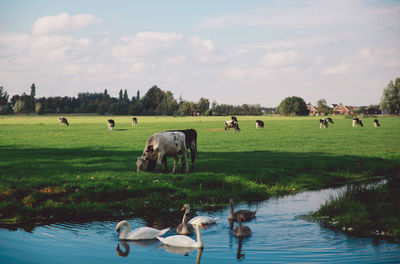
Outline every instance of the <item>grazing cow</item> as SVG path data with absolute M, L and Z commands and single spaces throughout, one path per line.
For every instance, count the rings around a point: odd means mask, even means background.
M 260 120 L 256 120 L 256 128 L 264 128 L 264 122 Z
M 320 119 L 319 123 L 320 121 L 320 128 L 325 127 L 323 128 L 328 128 L 328 123 L 327 119 Z
M 136 126 L 137 124 L 137 119 L 138 118 L 134 117 L 132 119 L 132 126 Z
M 59 117 L 58 120 L 59 118 L 60 126 L 64 124 L 65 125 L 69 126 L 69 124 L 66 118 L 64 117 Z
M 113 130 L 115 126 L 115 124 L 114 120 L 110 119 L 108 121 L 108 128 L 109 130 Z
M 375 127 L 379 127 L 380 125 L 379 121 L 377 120 L 379 119 L 374 119 L 374 122 L 373 123 Z
M 328 117 L 327 119 L 326 117 L 327 122 L 331 123 L 332 125 L 333 123 L 333 122 L 332 118 Z
M 231 116 L 231 120 L 237 122 L 238 122 L 237 118 L 235 116 Z
M 362 128 L 363 126 L 362 120 L 356 117 L 355 118 L 354 117 L 352 121 L 352 125 L 354 128 L 357 124 L 357 127 L 359 124 Z
M 137 162 L 137 171 L 148 171 L 153 169 L 151 165 L 155 162 L 156 172 L 160 172 L 162 163 L 166 161 L 166 156 L 172 156 L 174 159 L 174 164 L 173 168 L 172 173 L 175 173 L 178 161 L 178 155 L 182 153 L 182 166 L 185 170 L 185 173 L 189 171 L 188 165 L 188 161 L 185 134 L 181 132 L 163 132 L 159 133 L 155 133 L 147 140 L 145 148 L 141 157 L 138 157 Z
M 237 121 L 230 120 L 226 120 L 225 123 L 225 130 L 230 130 L 228 129 L 232 128 L 236 131 L 240 132 L 240 129 Z

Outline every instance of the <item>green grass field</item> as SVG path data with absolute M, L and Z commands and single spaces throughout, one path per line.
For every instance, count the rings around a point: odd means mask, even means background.
M 363 118 L 364 127 L 351 127 L 351 119 L 333 116 L 334 124 L 327 129 L 320 129 L 318 117 L 260 117 L 238 116 L 241 132 L 224 131 L 224 121 L 229 117 L 138 117 L 138 125 L 132 128 L 129 116 L 67 116 L 70 126 L 59 126 L 57 116 L 0 116 L 0 218 L 2 223 L 37 221 L 111 219 L 122 216 L 134 216 L 146 214 L 151 210 L 168 212 L 175 211 L 187 202 L 197 207 L 226 204 L 231 197 L 238 201 L 251 201 L 262 200 L 274 195 L 332 186 L 356 179 L 366 179 L 378 176 L 385 177 L 400 172 L 400 119 L 396 117 L 380 117 L 381 128 L 372 127 L 373 118 Z M 146 141 L 153 133 L 173 129 L 181 129 L 194 128 L 198 133 L 198 156 L 194 172 L 183 174 L 136 172 L 136 158 L 141 155 Z M 107 121 L 110 117 L 116 121 L 115 131 L 107 131 Z M 265 123 L 265 129 L 255 129 L 255 119 L 262 119 Z M 172 158 L 168 166 L 172 170 Z

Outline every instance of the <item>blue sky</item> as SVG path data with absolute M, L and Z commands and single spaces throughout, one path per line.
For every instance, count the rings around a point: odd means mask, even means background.
M 0 84 L 10 94 L 30 93 L 30 84 L 36 83 L 38 96 L 75 96 L 80 92 L 101 92 L 107 89 L 113 96 L 117 96 L 120 89 L 127 89 L 130 96 L 134 96 L 139 89 L 143 95 L 153 84 L 172 92 L 177 99 L 180 95 L 187 100 L 197 101 L 202 96 L 218 103 L 239 104 L 247 103 L 265 106 L 277 106 L 286 96 L 300 96 L 314 105 L 318 99 L 325 98 L 329 104 L 342 102 L 347 105 L 366 105 L 379 103 L 385 85 L 400 75 L 400 1 L 363 1 L 359 0 L 315 1 L 291 1 L 287 0 L 267 1 L 94 1 L 0 1 Z

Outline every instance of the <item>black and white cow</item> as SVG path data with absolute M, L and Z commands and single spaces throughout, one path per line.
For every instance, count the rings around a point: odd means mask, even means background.
M 320 124 L 320 128 L 325 127 L 323 128 L 328 128 L 328 123 L 327 119 L 321 119 L 319 120 Z
M 333 123 L 333 122 L 332 118 L 328 117 L 327 119 L 326 117 L 327 122 L 331 123 L 332 125 Z
M 238 122 L 237 118 L 235 116 L 231 116 L 231 120 L 237 122 Z
M 166 132 L 172 132 L 176 131 L 177 132 L 181 132 L 185 134 L 185 141 L 187 150 L 189 150 L 190 148 L 191 160 L 192 163 L 191 168 L 193 171 L 194 167 L 195 160 L 197 156 L 197 134 L 196 130 L 192 129 L 187 129 L 183 130 L 171 130 Z M 166 163 L 165 166 L 166 168 Z
M 358 125 L 362 127 L 363 127 L 363 125 L 362 120 L 356 117 L 354 119 L 353 117 L 352 123 L 352 127 L 355 127 L 357 125 L 358 127 Z
M 185 134 L 181 132 L 163 132 L 159 133 L 155 133 L 147 140 L 145 148 L 141 157 L 138 157 L 137 162 L 137 171 L 149 171 L 153 169 L 151 165 L 155 162 L 156 172 L 160 172 L 162 164 L 166 159 L 166 157 L 171 156 L 174 158 L 174 164 L 172 172 L 173 173 L 177 172 L 176 171 L 178 160 L 178 155 L 182 153 L 182 166 L 185 172 L 189 171 L 188 165 L 188 161 Z
M 256 120 L 256 128 L 264 128 L 264 122 L 260 120 Z
M 231 120 L 226 120 L 225 123 L 225 130 L 230 130 L 228 129 L 232 128 L 236 131 L 240 132 L 240 129 L 237 121 Z
M 69 126 L 68 120 L 64 117 L 59 117 L 58 120 L 59 118 L 60 126 L 62 125 L 66 125 Z
M 111 119 L 109 119 L 108 122 L 108 128 L 109 130 L 113 130 L 115 126 L 115 121 Z
M 134 117 L 132 119 L 132 126 L 136 126 L 137 124 L 137 119 L 138 118 Z
M 374 127 L 379 127 L 380 125 L 379 121 L 377 120 L 379 119 L 374 119 L 374 123 L 373 121 Z

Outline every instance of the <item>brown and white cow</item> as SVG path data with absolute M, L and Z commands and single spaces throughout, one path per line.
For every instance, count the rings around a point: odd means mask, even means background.
M 69 126 L 69 124 L 66 118 L 64 117 L 59 117 L 58 120 L 59 118 L 60 126 L 62 125 L 66 125 Z
M 181 132 L 185 134 L 185 141 L 187 149 L 188 151 L 190 148 L 191 160 L 191 168 L 193 171 L 194 167 L 195 160 L 197 156 L 197 133 L 195 129 L 185 129 L 183 130 L 171 130 L 167 132 Z M 165 163 L 165 167 L 167 166 Z
M 374 123 L 373 121 L 374 127 L 379 127 L 380 125 L 379 121 L 377 120 L 379 119 L 374 119 Z
M 256 120 L 256 128 L 264 128 L 264 122 L 260 120 Z
M 181 132 L 162 132 L 153 134 L 147 141 L 142 156 L 138 157 L 137 162 L 137 171 L 148 171 L 152 169 L 151 164 L 155 162 L 156 172 L 160 172 L 162 164 L 166 159 L 166 157 L 171 156 L 174 158 L 174 164 L 172 172 L 173 173 L 177 172 L 176 171 L 178 160 L 178 155 L 182 153 L 182 167 L 184 167 L 185 173 L 189 171 L 188 165 L 188 161 L 185 134 Z
M 327 119 L 321 119 L 319 120 L 320 124 L 320 128 L 325 127 L 323 128 L 328 128 L 328 123 Z
M 237 121 L 231 120 L 226 120 L 225 123 L 225 130 L 230 130 L 228 129 L 232 128 L 236 131 L 240 132 L 240 129 Z
M 115 126 L 115 121 L 111 119 L 109 119 L 108 122 L 108 128 L 109 130 L 113 130 Z
M 136 126 L 137 124 L 137 119 L 138 118 L 134 117 L 132 119 L 132 126 Z
M 356 117 L 354 119 L 353 117 L 352 123 L 352 127 L 355 127 L 357 125 L 358 127 L 358 125 L 362 127 L 363 127 L 363 125 L 362 120 Z

